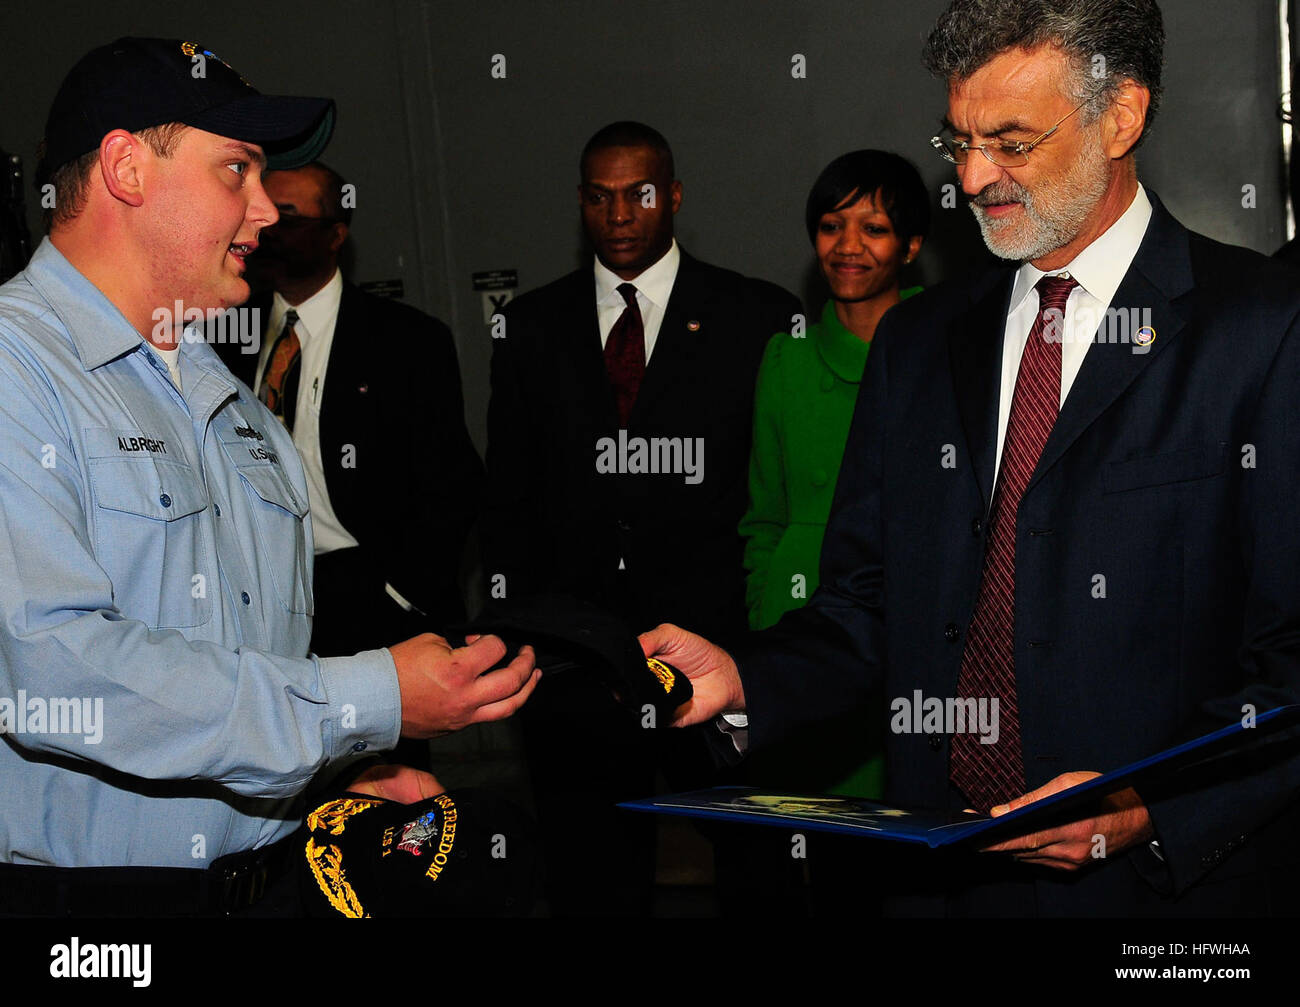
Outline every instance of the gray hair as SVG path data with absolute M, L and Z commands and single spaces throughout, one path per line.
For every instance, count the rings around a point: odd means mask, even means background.
M 1161 84 L 1165 35 L 1162 14 L 1155 0 L 955 0 L 937 22 L 928 39 L 922 58 L 932 74 L 950 82 L 964 81 L 999 54 L 1013 48 L 1031 49 L 1048 42 L 1059 46 L 1068 55 L 1074 72 L 1068 85 L 1086 121 L 1095 121 L 1110 107 L 1125 79 L 1132 79 L 1151 91 L 1143 138 L 1157 115 L 1162 93 Z

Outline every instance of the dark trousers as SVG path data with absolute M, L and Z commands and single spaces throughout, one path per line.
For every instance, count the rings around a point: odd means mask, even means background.
M 578 670 L 545 677 L 520 715 L 533 785 L 546 878 L 546 896 L 553 916 L 648 916 L 651 910 L 655 863 L 656 816 L 617 808 L 619 802 L 654 795 L 656 771 L 662 771 L 673 789 L 690 789 L 711 784 L 712 764 L 697 734 L 661 725 L 643 728 L 641 715 L 619 705 L 603 687 Z
M 302 839 L 297 832 L 267 848 L 224 856 L 207 869 L 148 867 L 101 867 L 79 868 L 0 864 L 0 918 L 164 918 L 232 915 L 259 918 L 296 918 L 304 915 L 299 864 Z

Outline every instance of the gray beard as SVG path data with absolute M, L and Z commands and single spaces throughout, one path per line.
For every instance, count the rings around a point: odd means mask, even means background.
M 1088 143 L 1079 161 L 1059 180 L 1039 184 L 1036 194 L 1012 180 L 988 187 L 976 196 L 969 205 L 979 224 L 984 241 L 993 253 L 1003 259 L 1022 261 L 1037 260 L 1065 246 L 1077 236 L 1109 186 L 1108 159 L 1097 143 Z M 1011 227 L 990 217 L 983 206 L 973 200 L 994 204 L 1007 201 L 1021 202 L 1024 213 L 1018 227 Z

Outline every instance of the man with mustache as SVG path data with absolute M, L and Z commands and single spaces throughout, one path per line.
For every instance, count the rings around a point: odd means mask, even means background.
M 293 435 L 308 476 L 315 538 L 313 652 L 323 657 L 352 654 L 431 626 L 441 628 L 463 621 L 465 612 L 457 581 L 461 553 L 476 512 L 483 468 L 465 427 L 460 375 L 452 333 L 444 323 L 399 301 L 374 296 L 344 279 L 339 260 L 350 230 L 349 182 L 318 160 L 297 169 L 267 172 L 264 185 L 281 218 L 263 232 L 259 251 L 249 259 L 250 285 L 261 290 L 247 303 L 266 324 L 260 355 L 228 351 L 224 362 L 265 401 L 273 401 Z M 293 369 L 284 389 L 295 392 L 289 405 L 272 388 L 276 348 L 292 312 Z M 400 366 L 373 352 L 374 332 L 400 333 Z M 402 520 L 392 519 L 397 503 L 406 509 Z
M 683 725 L 727 714 L 733 736 L 747 714 L 746 745 L 759 748 L 855 704 L 883 682 L 886 697 L 972 698 L 998 704 L 998 741 L 984 745 L 975 733 L 892 733 L 886 738 L 891 803 L 1001 814 L 1168 746 L 1300 697 L 1300 524 L 1294 506 L 1299 471 L 1300 299 L 1289 276 L 1261 256 L 1186 231 L 1137 179 L 1135 152 L 1160 106 L 1164 28 L 1155 0 L 954 0 L 929 37 L 927 66 L 948 83 L 947 131 L 931 142 L 955 166 L 989 248 L 1016 264 L 903 303 L 881 323 L 864 378 L 822 556 L 821 588 L 807 606 L 729 653 L 673 625 L 645 634 L 642 645 L 692 676 L 696 698 L 678 714 Z M 983 853 L 903 864 L 890 911 L 926 915 L 1266 915 L 1293 911 L 1300 877 L 1292 850 L 1300 769 L 1295 742 L 1288 739 L 1232 760 L 1141 783 Z

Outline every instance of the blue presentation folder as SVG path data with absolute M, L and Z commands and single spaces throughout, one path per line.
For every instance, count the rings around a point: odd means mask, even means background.
M 1020 835 L 1050 821 L 1070 821 L 1068 810 L 1144 779 L 1161 777 L 1240 752 L 1300 722 L 1300 705 L 1287 705 L 1258 714 L 1249 728 L 1240 722 L 1170 748 L 1057 793 L 998 818 L 970 813 L 951 815 L 903 810 L 861 798 L 769 792 L 750 787 L 721 787 L 622 803 L 620 807 L 649 812 L 822 831 L 925 845 L 936 848 L 969 842 L 979 836 L 992 843 L 998 838 L 987 833 Z

